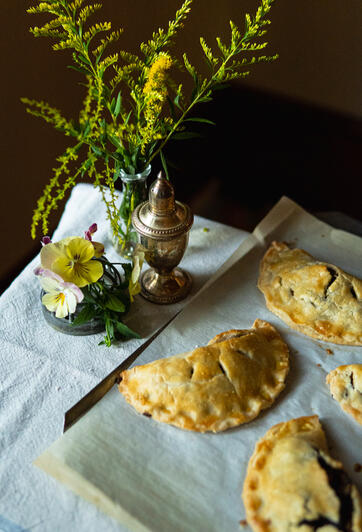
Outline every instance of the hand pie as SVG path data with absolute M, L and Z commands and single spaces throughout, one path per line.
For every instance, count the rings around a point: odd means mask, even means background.
M 290 249 L 285 243 L 273 242 L 261 262 L 258 286 L 264 295 L 268 309 L 278 316 L 291 327 L 311 337 L 339 344 L 356 345 L 362 345 L 362 281 L 346 273 L 336 266 L 318 261 L 306 252 L 300 249 Z
M 197 348 L 188 352 L 157 360 L 142 366 L 137 366 L 121 373 L 120 391 L 131 405 L 139 412 L 156 420 L 174 425 L 181 428 L 201 432 L 211 431 L 216 432 L 231 428 L 254 419 L 262 409 L 269 407 L 285 386 L 285 379 L 289 369 L 289 350 L 279 334 L 269 323 L 256 319 L 251 330 L 231 330 L 220 334 L 211 340 L 207 346 Z
M 342 409 L 354 417 L 355 420 L 362 425 L 362 364 L 352 364 L 338 367 L 327 375 L 326 380 L 333 398 L 338 401 Z
M 343 469 L 343 465 L 328 454 L 326 439 L 317 416 L 310 416 L 291 420 L 274 426 L 258 441 L 249 462 L 243 489 L 243 496 L 248 524 L 257 532 L 303 532 L 314 531 L 333 532 L 362 532 L 362 508 L 360 496 L 357 489 L 349 480 Z

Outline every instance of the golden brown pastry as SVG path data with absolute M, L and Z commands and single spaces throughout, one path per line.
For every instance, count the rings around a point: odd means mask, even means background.
M 331 457 L 328 453 L 325 436 L 317 416 L 310 416 L 291 420 L 274 426 L 258 441 L 249 462 L 242 495 L 246 510 L 247 521 L 255 532 L 307 532 L 311 531 L 330 532 L 362 532 L 362 508 L 360 496 L 357 489 L 349 480 L 343 469 L 342 464 Z
M 338 367 L 329 373 L 326 378 L 326 381 L 330 388 L 330 391 L 334 399 L 339 402 L 342 409 L 354 417 L 355 420 L 362 425 L 362 364 L 352 364 Z
M 289 369 L 289 350 L 275 328 L 268 323 L 257 319 L 250 330 L 232 330 L 219 334 L 206 346 L 197 348 L 191 351 L 152 362 L 142 366 L 137 366 L 121 373 L 120 391 L 131 405 L 139 412 L 156 420 L 174 425 L 180 428 L 202 432 L 209 431 L 218 432 L 252 420 L 263 410 L 272 404 L 285 385 L 285 379 Z
M 278 316 L 291 327 L 311 337 L 339 344 L 356 345 L 362 345 L 362 281 L 346 273 L 336 266 L 318 261 L 306 252 L 300 249 L 290 249 L 285 243 L 273 242 L 263 258 L 261 262 L 258 286 L 264 295 L 268 309 Z

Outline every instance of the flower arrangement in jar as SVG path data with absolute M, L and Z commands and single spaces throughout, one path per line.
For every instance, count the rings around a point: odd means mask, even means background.
M 47 237 L 43 237 L 40 258 L 41 263 L 34 271 L 42 289 L 41 300 L 46 321 L 59 331 L 76 335 L 91 334 L 105 330 L 106 334 L 102 344 L 110 346 L 114 341 L 140 337 L 124 323 L 124 319 L 136 294 L 140 292 L 139 277 L 143 260 L 142 253 L 134 254 L 132 265 L 128 263 L 121 264 L 123 274 L 105 257 L 103 244 L 93 241 L 93 235 L 97 230 L 97 224 L 92 224 L 82 237 L 75 236 L 66 238 L 54 243 Z
M 230 20 L 230 40 L 227 44 L 217 37 L 214 51 L 201 36 L 200 43 L 208 68 L 206 75 L 201 74 L 184 52 L 180 59 L 171 54 L 171 48 L 191 9 L 192 0 L 185 0 L 165 29 L 159 28 L 148 41 L 140 43 L 140 54 L 132 53 L 125 50 L 109 52 L 111 46 L 122 37 L 123 29 L 112 30 L 111 22 L 99 22 L 89 25 L 89 18 L 102 8 L 101 3 L 92 4 L 85 0 L 43 0 L 27 10 L 30 14 L 50 14 L 51 18 L 42 26 L 29 29 L 35 37 L 48 37 L 54 41 L 53 50 L 70 52 L 72 60 L 71 67 L 86 78 L 86 94 L 78 118 L 68 119 L 56 108 L 43 101 L 22 98 L 28 112 L 45 120 L 70 139 L 70 145 L 57 160 L 58 164 L 35 209 L 31 230 L 34 239 L 39 222 L 45 235 L 48 231 L 48 218 L 69 189 L 86 176 L 98 187 L 106 206 L 111 228 L 121 251 L 133 237 L 131 222 L 132 211 L 145 197 L 147 188 L 146 181 L 155 158 L 160 157 L 167 179 L 168 172 L 164 149 L 169 140 L 190 138 L 195 134 L 188 128 L 196 121 L 210 123 L 207 119 L 189 115 L 196 106 L 212 100 L 213 92 L 232 80 L 249 76 L 250 68 L 258 63 L 273 61 L 278 55 L 262 55 L 267 44 L 262 39 L 270 22 L 267 17 L 274 0 L 262 0 L 254 16 L 246 14 L 244 30 Z M 181 69 L 191 76 L 193 87 L 190 94 L 176 79 L 176 73 Z M 123 183 L 123 200 L 120 206 L 114 184 L 119 178 Z

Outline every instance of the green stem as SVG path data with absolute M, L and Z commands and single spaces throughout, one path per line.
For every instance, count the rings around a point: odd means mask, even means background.
M 217 71 L 213 75 L 203 89 L 199 92 L 195 98 L 188 107 L 182 114 L 171 130 L 156 150 L 149 159 L 149 164 L 157 156 L 164 147 L 171 137 L 182 123 L 187 115 L 191 110 L 198 102 L 201 97 L 212 87 L 213 82 L 217 79 L 217 75 L 221 69 L 225 67 L 227 63 L 232 57 L 235 53 L 230 53 L 228 57 L 222 63 Z

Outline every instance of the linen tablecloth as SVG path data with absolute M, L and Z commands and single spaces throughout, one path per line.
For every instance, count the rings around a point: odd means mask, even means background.
M 232 254 L 246 236 L 246 232 L 196 216 L 190 235 L 189 245 L 180 266 L 190 272 L 194 281 L 191 293 L 186 300 L 173 305 L 163 306 L 151 304 L 138 295 L 126 323 L 140 333 L 141 339 L 124 342 L 110 348 L 97 345 L 102 339 L 102 333 L 93 336 L 81 337 L 64 335 L 53 330 L 45 322 L 42 314 L 39 283 L 32 271 L 39 263 L 39 255 L 30 263 L 3 294 L 0 300 L 0 531 L 12 532 L 24 530 L 58 531 L 118 531 L 123 529 L 120 525 L 49 477 L 32 464 L 33 460 L 61 435 L 65 412 L 141 345 L 166 322 L 179 312 Z M 107 258 L 111 261 L 121 262 L 111 244 L 105 208 L 96 189 L 85 183 L 74 188 L 52 240 L 56 241 L 67 236 L 82 236 L 93 222 L 99 226 L 94 239 L 105 244 Z

